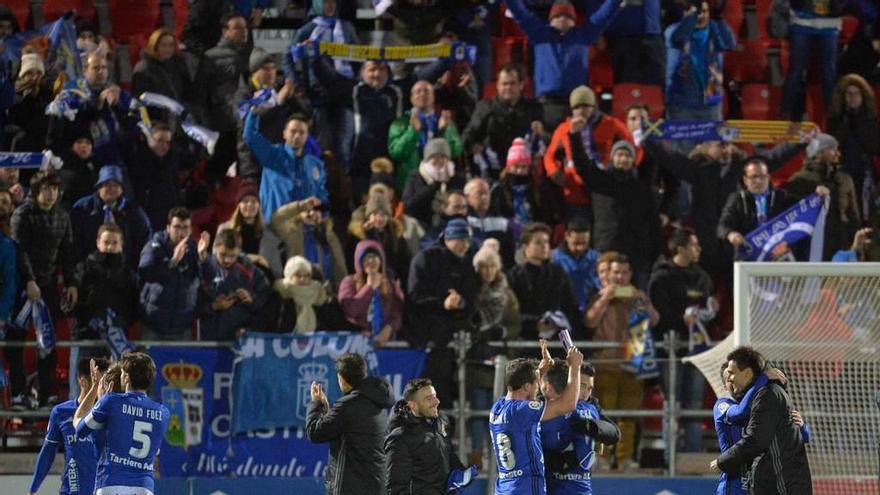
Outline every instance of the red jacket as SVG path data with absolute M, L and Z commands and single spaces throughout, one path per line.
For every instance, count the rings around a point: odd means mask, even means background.
M 544 166 L 547 176 L 551 178 L 558 170 L 564 170 L 564 181 L 562 185 L 566 204 L 573 205 L 585 205 L 590 204 L 590 197 L 583 181 L 573 165 L 565 166 L 573 161 L 569 139 L 571 129 L 571 116 L 564 121 L 558 125 L 554 132 L 549 146 L 544 156 Z M 608 163 L 610 159 L 610 152 L 614 143 L 621 139 L 627 140 L 635 145 L 634 140 L 623 121 L 611 116 L 599 114 L 598 118 L 592 126 L 592 135 L 593 149 L 597 150 L 603 163 Z M 636 164 L 640 164 L 642 157 L 642 149 L 637 146 Z

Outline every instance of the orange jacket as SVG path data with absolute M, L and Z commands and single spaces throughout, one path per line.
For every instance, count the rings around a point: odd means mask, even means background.
M 550 143 L 544 156 L 544 166 L 547 176 L 551 178 L 559 169 L 564 171 L 563 191 L 566 204 L 573 205 L 585 205 L 590 204 L 590 197 L 583 181 L 573 165 L 568 167 L 573 161 L 569 137 L 571 130 L 571 117 L 560 123 L 554 132 Z M 634 140 L 623 121 L 611 116 L 601 114 L 592 129 L 592 139 L 594 148 L 600 153 L 602 163 L 608 163 L 610 159 L 610 151 L 615 141 L 625 139 L 634 144 Z M 636 165 L 641 163 L 643 151 L 637 146 Z

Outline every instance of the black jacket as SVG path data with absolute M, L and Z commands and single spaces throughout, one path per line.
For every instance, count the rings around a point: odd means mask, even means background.
M 702 268 L 695 264 L 687 267 L 681 267 L 669 261 L 664 260 L 655 264 L 650 279 L 648 287 L 649 298 L 660 315 L 660 320 L 654 331 L 655 340 L 662 340 L 664 334 L 671 330 L 676 330 L 678 340 L 688 341 L 688 330 L 685 326 L 683 316 L 687 308 L 694 305 L 705 307 L 707 298 L 714 293 L 712 281 L 709 276 Z
M 385 483 L 383 442 L 387 424 L 386 409 L 392 406 L 393 400 L 391 389 L 387 381 L 379 377 L 367 377 L 358 387 L 342 397 L 327 411 L 320 401 L 309 402 L 306 433 L 312 443 L 330 443 L 330 453 L 325 482 L 328 495 L 377 495 L 384 492 Z
M 79 290 L 79 300 L 75 310 L 77 325 L 75 333 L 77 338 L 90 339 L 97 339 L 101 337 L 88 327 L 90 319 L 103 316 L 104 309 L 111 308 L 125 328 L 136 320 L 139 314 L 139 291 L 134 270 L 127 265 L 122 254 L 116 255 L 95 252 L 90 254 L 77 268 L 77 286 Z
M 660 222 L 652 183 L 653 173 L 643 167 L 626 172 L 614 169 L 600 170 L 594 162 L 586 157 L 579 134 L 569 134 L 569 140 L 576 168 L 590 191 L 594 210 L 593 245 L 600 252 L 615 250 L 628 256 L 635 272 L 647 273 L 659 253 L 660 237 Z
M 76 263 L 84 260 L 94 249 L 94 240 L 100 227 L 105 221 L 104 204 L 97 192 L 93 194 L 82 198 L 75 203 L 70 211 L 70 220 L 74 235 L 74 254 Z M 112 214 L 117 224 L 123 231 L 125 257 L 129 265 L 133 268 L 138 266 L 141 251 L 151 236 L 151 227 L 150 222 L 142 208 L 134 201 L 123 195 L 117 202 Z
M 464 468 L 452 447 L 446 421 L 442 418 L 421 418 L 413 416 L 404 399 L 396 403 L 389 419 L 388 434 L 385 440 L 387 495 L 417 494 L 422 495 L 445 495 L 447 479 L 451 470 Z
M 757 210 L 754 198 L 747 190 L 741 188 L 729 196 L 723 209 L 717 228 L 717 237 L 725 243 L 728 234 L 734 230 L 744 235 L 758 228 Z M 782 212 L 793 204 L 785 190 L 771 187 L 768 192 L 767 220 L 771 219 Z
M 495 98 L 478 102 L 469 123 L 463 132 L 462 139 L 466 154 L 470 153 L 473 144 L 483 144 L 495 152 L 500 162 L 504 163 L 509 147 L 515 138 L 524 136 L 529 132 L 531 123 L 535 121 L 543 121 L 543 106 L 535 100 L 522 97 L 513 105 L 506 104 Z
M 418 323 L 412 326 L 418 328 L 407 338 L 415 345 L 423 345 L 431 340 L 437 346 L 444 346 L 450 342 L 454 333 L 459 330 L 470 328 L 472 316 L 476 309 L 476 301 L 481 282 L 472 265 L 472 255 L 468 254 L 461 258 L 452 253 L 440 240 L 438 243 L 419 253 L 413 258 L 409 272 L 408 293 L 408 301 L 411 305 L 413 321 Z M 451 289 L 455 289 L 462 297 L 464 301 L 463 307 L 450 311 L 445 310 L 443 304 Z
M 427 231 L 434 223 L 434 217 L 439 214 L 434 208 L 438 193 L 441 189 L 442 184 L 438 182 L 428 183 L 417 168 L 410 173 L 405 184 L 402 198 L 407 214 L 419 221 Z M 465 177 L 457 174 L 446 183 L 446 191 L 457 190 L 463 190 L 466 183 Z
M 167 224 L 167 214 L 173 208 L 181 204 L 179 160 L 173 148 L 163 157 L 157 156 L 148 146 L 145 142 L 138 142 L 129 168 L 132 182 L 134 198 L 146 214 L 152 230 L 157 232 L 163 230 Z
M 646 143 L 662 168 L 681 180 L 687 181 L 692 187 L 691 210 L 693 214 L 694 229 L 699 239 L 702 251 L 700 264 L 711 274 L 728 272 L 731 268 L 732 252 L 727 243 L 718 240 L 716 230 L 723 207 L 728 198 L 740 185 L 747 157 L 742 153 L 734 155 L 732 161 L 726 166 L 720 162 L 711 160 L 708 156 L 695 156 L 691 159 L 685 156 L 666 152 L 661 144 Z M 804 145 L 784 143 L 767 150 L 758 150 L 754 152 L 766 161 L 770 173 L 779 168 L 804 149 Z
M 750 491 L 751 495 L 783 495 L 787 494 L 812 495 L 812 486 L 810 469 L 800 428 L 794 423 L 791 417 L 792 405 L 791 398 L 782 386 L 775 382 L 770 382 L 755 394 L 751 405 L 749 423 L 743 431 L 743 438 L 718 458 L 718 464 L 721 469 L 732 474 L 738 474 L 741 466 L 751 464 Z
M 72 286 L 75 280 L 75 266 L 72 229 L 69 215 L 57 204 L 47 211 L 43 210 L 30 198 L 13 212 L 10 223 L 12 239 L 18 243 L 18 253 L 22 260 L 21 266 L 25 269 L 20 273 L 22 285 L 33 280 L 44 290 L 57 284 L 56 272 L 60 267 L 66 286 Z M 94 245 L 93 239 L 90 245 Z
M 520 340 L 533 341 L 538 338 L 537 322 L 546 311 L 562 311 L 573 326 L 572 331 L 572 339 L 577 340 L 585 339 L 586 335 L 582 333 L 581 318 L 574 297 L 569 277 L 559 265 L 546 260 L 540 267 L 528 262 L 516 266 L 507 272 L 507 276 L 510 287 L 516 295 L 520 308 L 522 326 Z

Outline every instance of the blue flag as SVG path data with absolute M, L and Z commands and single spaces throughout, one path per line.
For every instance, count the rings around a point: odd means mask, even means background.
M 740 259 L 747 261 L 764 261 L 772 258 L 774 252 L 784 244 L 791 245 L 807 237 L 812 236 L 810 257 L 811 261 L 821 260 L 822 244 L 824 237 L 824 219 L 827 208 L 823 199 L 815 193 L 808 196 L 751 232 L 745 235 L 746 243 L 739 248 Z
M 363 355 L 368 365 L 370 375 L 379 375 L 378 360 L 368 337 L 358 334 L 338 332 L 319 332 L 309 335 L 284 335 L 264 333 L 248 333 L 235 343 L 236 359 L 233 376 L 232 429 L 234 433 L 285 427 L 305 427 L 307 406 L 311 400 L 310 387 L 312 382 L 320 383 L 331 404 L 342 395 L 336 378 L 335 361 L 342 353 L 353 352 Z
M 68 81 L 73 81 L 82 76 L 82 64 L 76 42 L 77 37 L 75 24 L 70 14 L 42 27 L 40 31 L 48 36 L 51 49 L 50 49 L 46 67 L 52 67 L 65 74 Z

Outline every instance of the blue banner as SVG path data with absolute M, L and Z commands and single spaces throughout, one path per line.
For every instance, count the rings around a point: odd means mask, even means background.
M 301 335 L 262 333 L 248 333 L 236 342 L 235 350 L 238 354 L 234 371 L 233 386 L 233 432 L 240 433 L 266 428 L 293 427 L 305 427 L 307 406 L 311 399 L 310 386 L 313 381 L 318 382 L 326 393 L 329 403 L 333 404 L 342 394 L 336 379 L 335 360 L 341 355 L 348 352 L 358 353 L 364 356 L 371 375 L 378 374 L 378 362 L 369 339 L 361 334 L 330 332 L 318 332 L 311 335 Z
M 747 261 L 763 261 L 777 257 L 780 250 L 788 252 L 788 247 L 806 237 L 813 236 L 816 244 L 821 245 L 821 241 L 824 236 L 824 229 L 820 229 L 815 236 L 813 234 L 817 223 L 824 224 L 823 198 L 815 193 L 808 196 L 753 231 L 745 235 L 746 243 L 739 248 L 740 259 Z
M 233 383 L 233 363 L 236 356 L 231 349 L 190 349 L 163 347 L 152 347 L 150 351 L 158 370 L 155 394 L 170 410 L 171 418 L 159 458 L 159 471 L 163 477 L 271 477 L 296 478 L 323 477 L 328 457 L 328 445 L 310 443 L 300 428 L 263 429 L 239 435 L 232 435 L 231 402 Z M 375 351 L 379 372 L 391 383 L 397 398 L 401 396 L 403 387 L 410 379 L 420 376 L 426 356 L 425 351 L 397 350 Z M 275 387 L 280 390 L 284 384 L 295 388 L 296 382 L 275 378 Z M 327 379 L 336 382 L 335 371 L 332 365 L 328 372 L 333 374 Z M 293 407 L 286 407 L 287 415 L 293 415 Z
M 234 353 L 228 349 L 192 349 L 153 347 L 150 352 L 157 366 L 156 396 L 170 409 L 171 417 L 159 458 L 159 470 L 163 477 L 315 477 L 323 477 L 328 457 L 328 445 L 316 445 L 308 441 L 302 430 L 294 429 L 261 430 L 244 435 L 232 435 L 230 408 Z
M 45 24 L 37 31 L 24 31 L 8 37 L 3 40 L 5 49 L 1 57 L 18 62 L 24 45 L 36 37 L 47 36 L 49 43 L 49 49 L 45 63 L 46 74 L 64 73 L 67 81 L 74 80 L 82 76 L 82 63 L 76 43 L 76 28 L 71 15 L 66 15 L 53 22 Z

